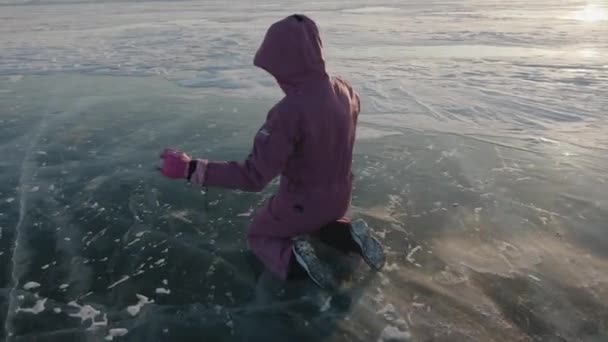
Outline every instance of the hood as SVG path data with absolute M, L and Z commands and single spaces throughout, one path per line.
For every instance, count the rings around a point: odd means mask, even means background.
M 311 82 L 327 77 L 322 50 L 322 43 L 317 26 L 314 21 L 303 15 L 293 15 L 275 23 L 269 28 L 263 41 L 254 58 L 254 65 L 267 71 L 275 78 L 285 93 L 296 90 Z

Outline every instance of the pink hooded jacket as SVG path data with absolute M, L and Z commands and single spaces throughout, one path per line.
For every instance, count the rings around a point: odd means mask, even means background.
M 270 27 L 261 46 L 255 56 L 254 64 L 273 75 L 285 94 L 284 98 L 271 109 L 265 122 L 255 136 L 251 153 L 244 162 L 210 162 L 200 159 L 193 180 L 199 184 L 254 192 L 262 190 L 271 180 L 280 175 L 280 189 L 256 215 L 248 232 L 249 246 L 268 268 L 280 277 L 285 278 L 291 254 L 291 237 L 316 231 L 325 225 L 344 216 L 350 204 L 352 181 L 351 167 L 357 117 L 360 109 L 359 97 L 347 83 L 339 78 L 331 79 L 326 73 L 322 50 L 322 44 L 316 24 L 306 16 L 294 15 L 277 22 Z

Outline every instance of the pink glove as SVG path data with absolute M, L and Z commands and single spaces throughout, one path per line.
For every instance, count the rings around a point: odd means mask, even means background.
M 188 165 L 192 158 L 186 154 L 186 153 L 169 148 L 167 148 L 161 153 L 160 158 L 162 159 L 162 163 L 160 169 L 161 174 L 168 178 L 175 179 L 183 179 L 187 178 Z

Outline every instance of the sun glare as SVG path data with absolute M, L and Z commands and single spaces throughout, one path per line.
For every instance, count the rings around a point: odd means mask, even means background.
M 601 57 L 598 51 L 594 49 L 583 49 L 578 51 L 579 55 L 584 58 L 589 59 Z
M 578 20 L 588 22 L 595 22 L 599 21 L 608 20 L 608 15 L 605 8 L 599 6 L 597 5 L 591 4 L 586 6 L 577 12 L 576 11 L 575 18 Z

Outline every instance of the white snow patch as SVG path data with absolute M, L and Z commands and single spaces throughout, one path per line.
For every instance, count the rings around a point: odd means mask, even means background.
M 170 289 L 162 288 L 156 288 L 155 293 L 160 294 L 169 294 L 171 293 Z
M 407 331 L 400 330 L 398 327 L 389 325 L 385 327 L 380 336 L 377 342 L 397 342 L 410 341 L 412 335 Z
M 108 334 L 105 338 L 105 340 L 111 341 L 115 338 L 113 337 L 119 337 L 124 336 L 128 333 L 128 329 L 122 328 L 113 328 L 115 329 L 110 329 Z
M 413 302 L 412 305 L 414 308 L 421 309 L 425 308 L 425 304 L 423 303 Z
M 37 288 L 41 286 L 41 284 L 33 281 L 29 281 L 31 282 L 27 282 L 23 287 L 24 290 L 29 290 Z
M 47 298 L 40 298 L 42 299 L 38 299 L 36 303 L 33 307 L 29 308 L 19 308 L 15 311 L 18 312 L 23 312 L 27 313 L 38 314 L 44 311 L 45 309 L 45 304 L 47 300 Z
M 409 252 L 406 258 L 410 263 L 414 263 L 415 265 L 416 261 L 413 258 L 413 257 L 416 252 L 422 248 L 421 246 L 416 246 Z
M 132 316 L 136 316 L 140 311 L 141 309 L 145 304 L 149 304 L 154 302 L 153 300 L 149 300 L 147 297 L 140 294 L 136 294 L 136 295 L 138 299 L 139 300 L 137 304 L 130 306 L 126 307 L 127 312 Z
M 238 214 L 237 213 L 237 217 L 250 217 L 253 211 L 251 210 L 249 210 L 249 211 Z
M 331 301 L 332 297 L 330 295 L 324 302 L 320 309 L 321 312 L 324 312 L 330 309 L 331 307 Z
M 394 306 L 395 305 L 388 303 L 390 304 L 387 304 L 381 309 L 377 311 L 377 314 L 382 315 L 387 321 L 391 322 L 396 320 L 400 317 L 396 310 Z
M 135 239 L 129 243 L 127 244 L 127 248 L 128 247 L 140 241 L 140 240 L 141 239 L 137 238 Z
M 107 289 L 111 289 L 116 286 L 126 281 L 131 277 L 127 275 L 125 275 L 119 280 L 112 284 L 107 287 Z
M 82 305 L 82 306 L 75 301 L 68 302 L 68 306 L 77 308 L 80 310 L 75 313 L 69 314 L 70 317 L 76 317 L 81 319 L 81 324 L 89 320 L 91 321 L 91 328 L 101 325 L 107 325 L 107 317 L 104 316 L 101 321 L 97 321 L 94 319 L 102 313 L 98 310 L 89 305 Z

